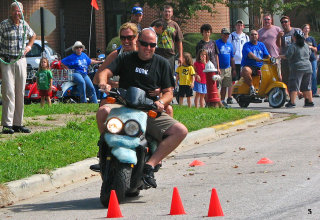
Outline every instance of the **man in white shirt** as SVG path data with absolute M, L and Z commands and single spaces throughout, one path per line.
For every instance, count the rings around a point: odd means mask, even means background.
M 232 77 L 232 82 L 236 81 L 240 79 L 241 65 L 242 55 L 242 51 L 243 45 L 247 42 L 249 42 L 249 36 L 247 35 L 243 32 L 244 26 L 244 22 L 241 20 L 237 20 L 235 25 L 236 31 L 232 32 L 229 36 L 228 42 L 230 42 L 233 46 L 234 57 L 236 70 L 236 76 L 234 77 Z M 232 104 L 232 98 L 228 98 L 227 100 L 227 104 Z M 228 88 L 228 94 L 231 94 L 232 92 L 232 86 Z
M 243 46 L 245 43 L 250 41 L 249 36 L 247 35 L 243 32 L 244 26 L 244 22 L 241 20 L 237 20 L 235 25 L 236 31 L 232 32 L 229 37 L 228 41 L 233 45 L 234 56 L 236 67 L 236 78 L 232 80 L 235 81 L 240 79 L 240 74 L 242 55 L 242 50 Z

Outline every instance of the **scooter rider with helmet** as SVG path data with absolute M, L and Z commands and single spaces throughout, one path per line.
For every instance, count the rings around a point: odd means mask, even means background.
M 252 75 L 259 75 L 261 72 L 260 68 L 261 68 L 263 64 L 262 59 L 265 58 L 270 58 L 269 52 L 267 51 L 266 47 L 263 43 L 258 41 L 258 32 L 255 30 L 251 30 L 250 33 L 250 41 L 244 44 L 242 52 L 243 58 L 242 56 L 241 67 L 242 65 L 241 75 L 244 79 L 245 83 L 249 85 L 250 89 L 250 96 L 252 96 L 256 95 L 256 92 L 252 82 Z
M 114 75 L 120 75 L 119 87 L 126 89 L 131 86 L 137 87 L 146 91 L 154 90 L 158 88 L 161 88 L 162 95 L 160 99 L 154 102 L 157 107 L 157 111 L 162 112 L 161 116 L 157 118 L 148 118 L 147 125 L 147 133 L 157 140 L 159 143 L 158 148 L 144 166 L 142 181 L 151 187 L 156 188 L 157 186 L 154 176 L 154 167 L 177 147 L 187 135 L 188 131 L 185 126 L 163 112 L 164 106 L 169 104 L 173 98 L 173 94 L 174 80 L 171 71 L 170 65 L 167 60 L 156 54 L 154 54 L 157 43 L 156 40 L 156 33 L 150 29 L 143 29 L 139 36 L 137 44 L 138 48 L 138 51 L 129 52 L 120 55 L 104 70 L 99 74 L 99 87 L 107 92 L 110 90 L 110 85 L 108 85 L 108 79 Z M 111 109 L 108 107 L 108 114 Z

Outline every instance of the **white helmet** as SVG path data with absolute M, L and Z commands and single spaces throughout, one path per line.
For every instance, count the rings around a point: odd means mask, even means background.
M 216 72 L 217 70 L 212 62 L 210 60 L 206 63 L 205 68 L 203 71 L 204 72 Z

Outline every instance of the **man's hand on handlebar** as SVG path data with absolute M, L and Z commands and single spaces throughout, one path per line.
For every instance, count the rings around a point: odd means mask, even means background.
M 111 85 L 104 83 L 100 83 L 99 86 L 99 90 L 108 94 L 111 89 Z
M 159 101 L 155 101 L 154 103 L 157 107 L 157 111 L 159 112 L 163 112 L 164 110 L 164 106 L 165 108 L 164 104 L 163 104 L 158 100 Z

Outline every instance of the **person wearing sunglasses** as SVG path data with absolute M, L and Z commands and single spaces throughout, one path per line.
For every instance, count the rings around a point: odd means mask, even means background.
M 77 85 L 77 89 L 80 95 L 80 102 L 83 103 L 87 103 L 86 91 L 88 91 L 88 95 L 91 102 L 93 103 L 97 103 L 97 98 L 96 94 L 95 89 L 91 80 L 87 73 L 88 73 L 88 68 L 90 64 L 99 64 L 103 62 L 94 59 L 90 59 L 83 51 L 85 47 L 80 41 L 76 41 L 74 45 L 72 47 L 73 54 L 70 55 L 61 60 L 61 65 L 65 68 L 74 69 L 73 78 L 74 81 Z
M 99 76 L 99 87 L 107 92 L 110 90 L 110 85 L 108 85 L 108 79 L 115 75 L 119 76 L 119 87 L 126 89 L 131 86 L 137 87 L 146 91 L 150 91 L 159 88 L 161 89 L 162 95 L 160 99 L 154 102 L 157 107 L 157 111 L 162 112 L 161 116 L 155 119 L 148 118 L 147 127 L 147 133 L 157 140 L 159 144 L 157 149 L 152 156 L 146 163 L 143 170 L 143 181 L 151 187 L 156 188 L 157 186 L 154 176 L 155 166 L 178 146 L 186 136 L 188 132 L 187 128 L 182 124 L 171 117 L 163 111 L 166 105 L 172 102 L 173 96 L 174 79 L 171 70 L 169 62 L 164 58 L 154 53 L 157 44 L 156 39 L 156 33 L 150 29 L 143 29 L 139 36 L 137 44 L 138 48 L 138 51 L 133 51 L 128 53 L 124 53 L 118 56 Z M 110 107 L 103 107 L 107 116 L 110 111 Z
M 291 27 L 291 25 L 290 18 L 287 16 L 282 16 L 280 20 L 283 30 L 284 31 L 280 32 L 281 39 L 280 44 L 280 53 L 281 55 L 285 55 L 287 50 L 289 47 L 293 42 L 293 38 L 292 38 L 296 30 L 302 31 L 298 28 Z M 289 79 L 290 70 L 289 69 L 289 64 L 287 59 L 282 59 L 281 62 L 281 69 L 282 81 L 287 85 L 288 85 Z
M 265 46 L 262 42 L 258 41 L 258 36 L 259 38 L 258 32 L 255 30 L 251 30 L 250 33 L 250 41 L 246 43 L 243 47 L 242 53 L 243 55 L 241 65 L 242 66 L 241 75 L 244 79 L 245 83 L 249 85 L 250 89 L 250 96 L 252 96 L 256 95 L 256 91 L 253 85 L 252 80 L 252 75 L 258 75 L 263 64 L 262 58 L 270 58 L 269 52 L 268 51 Z

